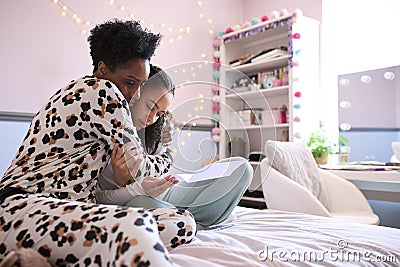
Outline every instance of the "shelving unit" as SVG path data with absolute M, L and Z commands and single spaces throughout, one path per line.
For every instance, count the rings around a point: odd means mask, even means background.
M 250 152 L 257 151 L 263 151 L 266 140 L 283 140 L 282 136 L 287 136 L 287 141 L 303 141 L 313 131 L 319 128 L 319 73 L 319 22 L 307 17 L 295 18 L 291 15 L 264 22 L 242 30 L 221 36 L 220 57 L 221 66 L 219 82 L 221 87 L 226 89 L 220 91 L 221 103 L 220 119 L 219 123 L 222 130 L 220 135 L 219 154 L 220 159 L 232 156 L 229 150 L 229 142 L 234 138 L 240 138 L 245 141 L 245 150 L 241 156 L 247 157 Z M 287 122 L 265 123 L 259 120 L 255 121 L 261 125 L 250 125 L 245 122 L 239 125 L 232 122 L 239 111 L 246 110 L 256 111 L 261 109 L 269 112 L 275 108 L 280 109 L 283 105 L 287 106 Z M 251 77 L 256 77 L 257 73 L 265 72 L 284 68 L 288 69 L 288 84 L 286 85 L 261 89 L 254 86 Z M 243 55 L 252 55 L 264 49 L 270 49 L 283 46 L 287 48 L 287 55 L 277 57 L 261 62 L 244 64 L 234 67 L 229 67 L 229 62 Z M 258 162 L 251 162 L 255 170 L 255 175 L 248 191 L 261 191 L 261 180 L 258 168 Z M 237 92 L 231 87 L 239 79 L 247 79 L 251 85 L 248 91 Z M 269 117 L 273 117 L 270 112 Z

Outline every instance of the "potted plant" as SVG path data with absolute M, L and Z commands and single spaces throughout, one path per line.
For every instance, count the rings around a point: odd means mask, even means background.
M 318 130 L 318 131 L 311 133 L 310 137 L 307 142 L 306 144 L 310 149 L 313 156 L 317 164 L 325 164 L 328 162 L 328 158 L 330 154 L 334 154 L 336 145 L 336 143 L 332 141 L 332 138 L 327 137 L 327 132 L 324 130 Z
M 339 158 L 339 162 L 340 164 L 344 164 L 348 163 L 348 154 L 350 151 L 350 147 L 346 145 L 349 143 L 349 139 L 346 137 L 342 135 L 339 135 L 338 145 L 339 149 L 338 150 Z

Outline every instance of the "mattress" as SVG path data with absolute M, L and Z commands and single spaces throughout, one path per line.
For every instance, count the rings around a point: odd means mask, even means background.
M 242 207 L 237 207 L 234 212 L 237 218 L 209 230 L 198 231 L 196 239 L 192 243 L 183 245 L 172 250 L 171 255 L 172 261 L 179 266 L 204 266 L 208 267 L 219 266 L 344 266 L 400 266 L 400 229 L 347 222 L 332 218 L 296 213 L 271 210 L 260 210 Z

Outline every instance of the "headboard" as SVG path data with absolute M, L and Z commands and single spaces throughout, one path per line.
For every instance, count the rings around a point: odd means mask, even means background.
M 211 131 L 211 126 L 207 125 L 199 125 L 192 127 L 180 127 L 183 129 L 176 133 L 173 144 L 170 146 L 178 151 L 176 155 L 174 166 L 178 169 L 195 170 L 201 168 L 205 160 L 212 158 L 214 158 L 217 153 L 215 144 L 212 140 Z M 0 155 L 0 180 L 9 166 L 27 132 L 34 115 L 33 113 L 5 112 L 0 111 L 0 146 L 1 150 Z M 186 146 L 182 144 L 189 144 Z

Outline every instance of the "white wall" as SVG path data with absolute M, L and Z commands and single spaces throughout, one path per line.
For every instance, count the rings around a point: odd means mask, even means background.
M 400 0 L 394 0 L 366 1 L 361 0 L 322 0 L 322 19 L 321 64 L 322 82 L 321 91 L 322 95 L 321 104 L 322 119 L 325 123 L 326 127 L 333 131 L 337 130 L 338 117 L 337 92 L 337 75 L 393 66 L 400 64 L 400 55 L 398 31 L 398 27 L 399 23 L 397 18 L 400 11 Z

